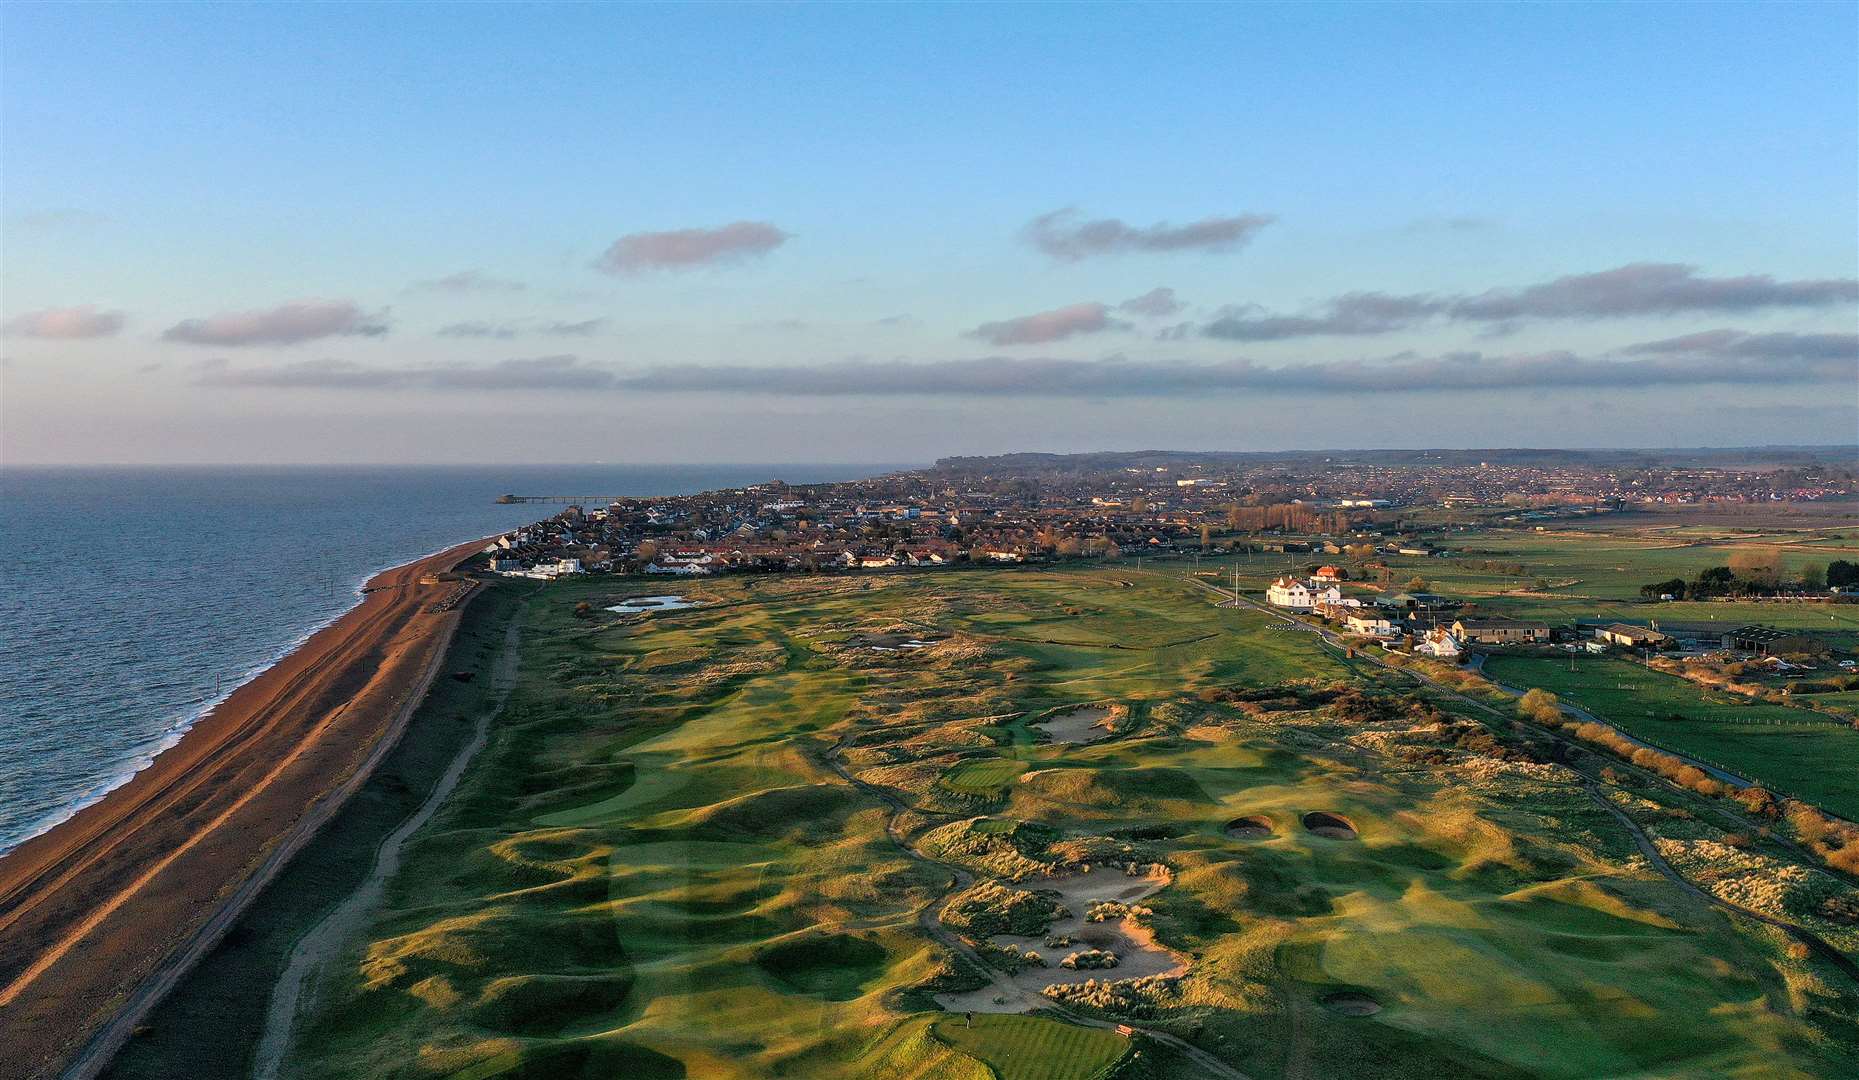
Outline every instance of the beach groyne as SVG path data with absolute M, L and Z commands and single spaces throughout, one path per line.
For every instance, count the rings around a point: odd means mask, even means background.
M 480 540 L 377 574 L 359 604 L 232 695 L 129 783 L 0 859 L 0 1023 L 10 1051 L 0 1059 L 0 1078 L 95 1074 L 138 1021 L 226 931 L 272 876 L 330 819 L 395 742 L 441 665 L 460 616 L 458 603 L 435 610 L 458 583 L 433 580 L 483 548 Z

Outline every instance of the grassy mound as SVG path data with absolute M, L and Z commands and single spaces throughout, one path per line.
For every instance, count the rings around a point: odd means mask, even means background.
M 683 822 L 686 827 L 704 832 L 707 838 L 716 838 L 717 834 L 737 834 L 748 837 L 805 839 L 823 824 L 828 825 L 860 799 L 855 791 L 841 784 L 818 784 L 766 790 L 703 808 L 689 815 Z
M 684 1065 L 678 1060 L 637 1045 L 612 1039 L 592 1039 L 512 1051 L 494 1058 L 480 1066 L 453 1073 L 451 1080 L 558 1080 L 611 1080 L 615 1077 L 624 1077 L 628 1080 L 683 1080 L 687 1075 Z M 418 1075 L 431 1075 L 423 1070 Z
M 758 950 L 754 958 L 758 968 L 786 987 L 833 1001 L 849 1000 L 862 995 L 864 985 L 883 970 L 887 957 L 886 950 L 877 942 L 849 934 L 812 933 L 781 940 Z
M 629 995 L 633 982 L 630 975 L 610 976 L 511 976 L 492 981 L 482 992 L 473 1011 L 474 1021 L 487 1028 L 531 1036 L 552 1036 L 613 1014 Z
M 1177 816 L 1188 811 L 1189 807 L 1210 805 L 1213 801 L 1194 775 L 1185 769 L 1165 767 L 1117 769 L 1071 768 L 1042 770 L 1024 776 L 1014 792 L 1013 805 L 1015 812 L 1035 816 L 1064 812 L 1082 816 L 1105 817 L 1133 814 L 1148 816 Z

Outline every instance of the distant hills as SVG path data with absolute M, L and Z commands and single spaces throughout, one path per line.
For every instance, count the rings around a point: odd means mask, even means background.
M 1162 450 L 1108 451 L 1065 454 L 1024 452 L 995 455 L 959 455 L 937 459 L 934 469 L 951 472 L 1095 472 L 1127 468 L 1183 468 L 1195 466 L 1267 465 L 1274 462 L 1427 466 L 1469 466 L 1483 463 L 1514 466 L 1651 467 L 1796 467 L 1817 464 L 1849 466 L 1859 462 L 1859 445 L 1643 449 L 1556 449 L 1520 448 L 1458 449 L 1345 449 L 1302 451 L 1184 451 Z

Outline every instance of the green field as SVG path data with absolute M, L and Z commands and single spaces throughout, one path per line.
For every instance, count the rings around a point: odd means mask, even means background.
M 943 785 L 960 793 L 987 796 L 999 795 L 1029 767 L 1022 761 L 991 757 L 964 761 L 948 771 L 940 780 Z
M 925 934 L 917 913 L 941 908 L 957 865 L 984 879 L 1127 861 L 1169 868 L 1142 924 L 1188 965 L 1185 975 L 1135 989 L 1123 1003 L 1072 997 L 1067 1008 L 1176 1033 L 1253 1077 L 1840 1076 L 1859 1070 L 1859 986 L 1760 925 L 1733 922 L 1648 868 L 1625 829 L 1569 774 L 1457 750 L 1436 715 L 1376 688 L 1394 684 L 1260 613 L 1225 609 L 1183 577 L 1120 565 L 869 577 L 733 578 L 686 585 L 702 607 L 630 618 L 574 615 L 661 584 L 592 579 L 554 583 L 517 604 L 523 644 L 519 686 L 455 794 L 413 839 L 365 930 L 320 976 L 286 1055 L 285 1077 L 634 1077 L 948 1080 L 1196 1077 L 1188 1058 L 1049 1016 L 978 1014 L 973 1027 L 940 1011 L 936 995 L 976 986 L 971 968 Z M 309 880 L 290 898 L 267 897 L 242 946 L 217 952 L 161 1013 L 123 1076 L 187 1074 L 192 1046 L 221 1043 L 207 995 L 274 981 L 280 952 L 345 888 Z M 1116 736 L 1077 746 L 1041 741 L 1026 721 L 1082 701 L 1127 706 Z M 1708 826 L 1648 804 L 1634 809 L 1647 828 L 1707 839 Z M 1300 824 L 1316 810 L 1347 817 L 1358 838 L 1318 837 Z M 881 653 L 863 643 L 889 632 L 934 636 L 926 649 Z M 1270 837 L 1237 841 L 1224 830 L 1241 815 L 1270 821 Z M 264 995 L 246 991 L 245 1026 L 262 1027 Z M 1338 1009 L 1337 994 L 1374 1002 L 1373 1016 Z M 342 849 L 351 865 L 374 833 L 362 830 Z
M 1517 688 L 1544 688 L 1641 738 L 1706 761 L 1810 801 L 1849 818 L 1859 818 L 1859 733 L 1848 724 L 1799 709 L 1754 701 L 1738 695 L 1717 692 L 1629 661 L 1603 658 L 1580 658 L 1574 672 L 1564 659 L 1491 656 L 1484 669 L 1491 678 Z
M 1851 540 L 1818 540 L 1816 535 L 1735 535 L 1721 528 L 1692 533 L 1655 533 L 1562 530 L 1540 534 L 1524 529 L 1498 529 L 1441 536 L 1436 542 L 1460 553 L 1452 558 L 1375 555 L 1391 568 L 1390 585 L 1398 591 L 1415 575 L 1424 579 L 1432 590 L 1471 602 L 1492 613 L 1566 623 L 1577 618 L 1726 622 L 1726 629 L 1753 622 L 1839 633 L 1847 647 L 1859 643 L 1859 605 L 1808 604 L 1776 601 L 1647 604 L 1638 595 L 1642 585 L 1677 577 L 1688 580 L 1707 567 L 1725 565 L 1739 550 L 1772 553 L 1786 572 L 1810 565 L 1821 569 L 1833 558 L 1859 559 Z M 1203 558 L 1197 564 L 1223 586 L 1230 586 L 1232 569 L 1238 565 L 1242 590 L 1261 593 L 1274 577 L 1321 563 L 1343 563 L 1338 555 L 1257 553 Z M 1516 562 L 1524 567 L 1523 575 L 1503 574 L 1476 566 L 1484 562 Z M 1192 561 L 1170 560 L 1155 563 L 1173 573 L 1186 573 Z M 1547 590 L 1534 589 L 1539 579 L 1548 583 Z
M 1092 1080 L 1106 1072 L 1127 1050 L 1128 1040 L 1114 1033 L 1026 1016 L 981 1014 L 968 1021 L 951 1016 L 933 1024 L 933 1035 L 989 1066 L 1003 1080 Z

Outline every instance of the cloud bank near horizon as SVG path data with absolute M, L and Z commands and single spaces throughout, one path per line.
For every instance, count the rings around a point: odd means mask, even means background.
M 1261 342 L 1313 336 L 1365 336 L 1407 329 L 1433 319 L 1498 325 L 1533 319 L 1597 319 L 1633 316 L 1665 316 L 1688 313 L 1737 314 L 1771 309 L 1820 308 L 1859 302 L 1859 279 L 1778 280 L 1769 274 L 1714 279 L 1700 276 L 1695 265 L 1641 262 L 1597 272 L 1569 275 L 1522 288 L 1492 289 L 1479 294 L 1452 295 L 1351 292 L 1333 298 L 1312 312 L 1298 315 L 1271 314 L 1251 305 L 1231 307 L 1201 329 L 1205 336 L 1223 340 Z
M 474 338 L 508 340 L 527 335 L 567 337 L 580 337 L 591 336 L 607 325 L 608 320 L 598 317 L 578 321 L 518 319 L 496 322 L 485 320 L 472 320 L 448 324 L 435 331 L 436 336 L 454 338 Z
M 368 367 L 341 360 L 306 361 L 265 368 L 235 368 L 222 361 L 206 369 L 197 380 L 201 385 L 250 388 L 486 390 L 610 390 L 646 394 L 713 393 L 825 397 L 922 395 L 964 397 L 1168 397 L 1213 392 L 1348 394 L 1580 389 L 1634 389 L 1720 385 L 1842 384 L 1859 389 L 1859 334 L 1757 334 L 1723 330 L 1630 346 L 1615 353 L 1589 357 L 1561 351 L 1500 355 L 1470 352 L 1272 366 L 1245 359 L 1209 363 L 985 357 L 921 362 L 839 361 L 788 366 L 675 364 L 626 369 L 594 364 L 566 354 L 478 365 L 450 364 L 404 367 Z
M 308 300 L 283 304 L 275 308 L 224 313 L 182 321 L 162 333 L 162 340 L 208 346 L 239 347 L 270 345 L 291 345 L 325 338 L 343 336 L 379 337 L 389 333 L 386 312 L 367 313 L 353 301 Z
M 970 331 L 967 336 L 1003 346 L 1052 343 L 1078 335 L 1096 333 L 1126 325 L 1110 320 L 1107 306 L 1101 303 L 1087 302 L 998 322 L 985 323 Z

